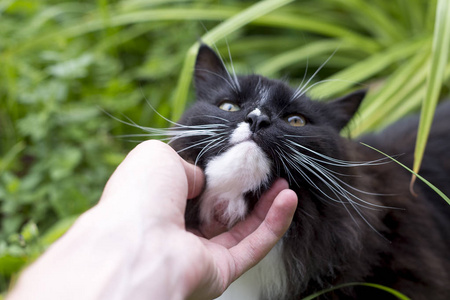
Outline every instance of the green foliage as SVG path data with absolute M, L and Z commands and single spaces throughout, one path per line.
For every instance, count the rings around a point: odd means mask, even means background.
M 434 28 L 445 28 L 435 35 L 434 40 L 447 32 L 442 21 L 435 23 L 437 0 L 304 0 L 300 1 L 176 0 L 133 0 L 63 1 L 0 0 L 0 291 L 7 289 L 11 276 L 36 257 L 68 228 L 76 216 L 95 204 L 108 177 L 124 156 L 136 143 L 119 136 L 142 133 L 139 129 L 122 124 L 110 116 L 152 127 L 167 126 L 166 122 L 152 111 L 149 103 L 164 116 L 177 118 L 192 98 L 191 77 L 199 37 L 214 44 L 227 62 L 231 51 L 234 68 L 239 72 L 249 73 L 252 69 L 274 78 L 288 76 L 293 86 L 299 85 L 304 76 L 308 79 L 336 51 L 334 55 L 309 84 L 311 95 L 326 98 L 338 96 L 355 88 L 371 88 L 359 117 L 347 130 L 354 135 L 378 129 L 419 108 L 426 93 L 430 67 L 439 56 L 442 72 L 433 94 L 448 95 L 450 68 L 444 47 L 432 47 Z
M 369 283 L 360 283 L 354 282 L 356 283 L 350 283 L 338 285 L 333 287 L 313 294 L 309 296 L 302 299 L 303 300 L 311 300 L 315 299 L 321 295 L 326 294 L 332 291 L 352 286 L 364 286 L 373 288 L 385 291 L 386 295 L 390 294 L 401 300 L 410 300 L 410 298 L 395 290 L 391 288 L 377 284 Z

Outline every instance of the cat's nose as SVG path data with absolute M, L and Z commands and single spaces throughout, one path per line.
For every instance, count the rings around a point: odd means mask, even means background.
M 268 116 L 264 114 L 259 114 L 259 115 L 252 113 L 251 113 L 246 117 L 245 121 L 250 124 L 250 130 L 254 133 L 261 129 L 262 128 L 267 127 L 271 124 L 270 120 Z

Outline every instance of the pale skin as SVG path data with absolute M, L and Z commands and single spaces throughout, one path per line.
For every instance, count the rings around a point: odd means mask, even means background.
M 209 239 L 202 237 L 200 233 L 186 230 L 184 215 L 186 202 L 200 194 L 204 185 L 204 175 L 200 169 L 182 159 L 168 145 L 155 141 L 147 141 L 137 146 L 119 166 L 108 181 L 98 205 L 84 213 L 64 236 L 52 245 L 38 260 L 25 270 L 8 296 L 7 300 L 32 299 L 206 299 L 211 299 L 220 295 L 232 282 L 262 259 L 278 241 L 290 225 L 297 203 L 297 197 L 285 180 L 278 179 L 267 193 L 263 195 L 250 215 L 228 231 Z

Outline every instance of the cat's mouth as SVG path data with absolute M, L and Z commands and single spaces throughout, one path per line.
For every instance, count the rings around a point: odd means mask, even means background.
M 200 230 L 204 237 L 209 239 L 214 237 L 224 232 L 229 229 L 229 219 L 225 217 L 226 206 L 223 202 L 214 207 L 214 212 L 211 219 L 208 223 L 201 224 Z

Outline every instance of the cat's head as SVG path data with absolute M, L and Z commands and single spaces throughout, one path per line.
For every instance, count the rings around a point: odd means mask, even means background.
M 188 207 L 188 220 L 203 224 L 217 223 L 228 227 L 244 217 L 252 208 L 261 192 L 265 191 L 276 177 L 286 178 L 295 191 L 307 189 L 324 198 L 333 198 L 336 193 L 330 185 L 337 168 L 348 160 L 339 133 L 354 115 L 366 92 L 360 91 L 330 102 L 311 101 L 304 93 L 304 86 L 294 90 L 284 82 L 270 79 L 257 75 L 239 76 L 228 72 L 219 56 L 206 45 L 201 45 L 195 65 L 195 84 L 197 98 L 190 109 L 186 111 L 179 122 L 185 127 L 180 128 L 180 134 L 173 140 L 172 145 L 185 159 L 194 162 L 205 170 L 207 182 L 205 191 L 196 205 Z

